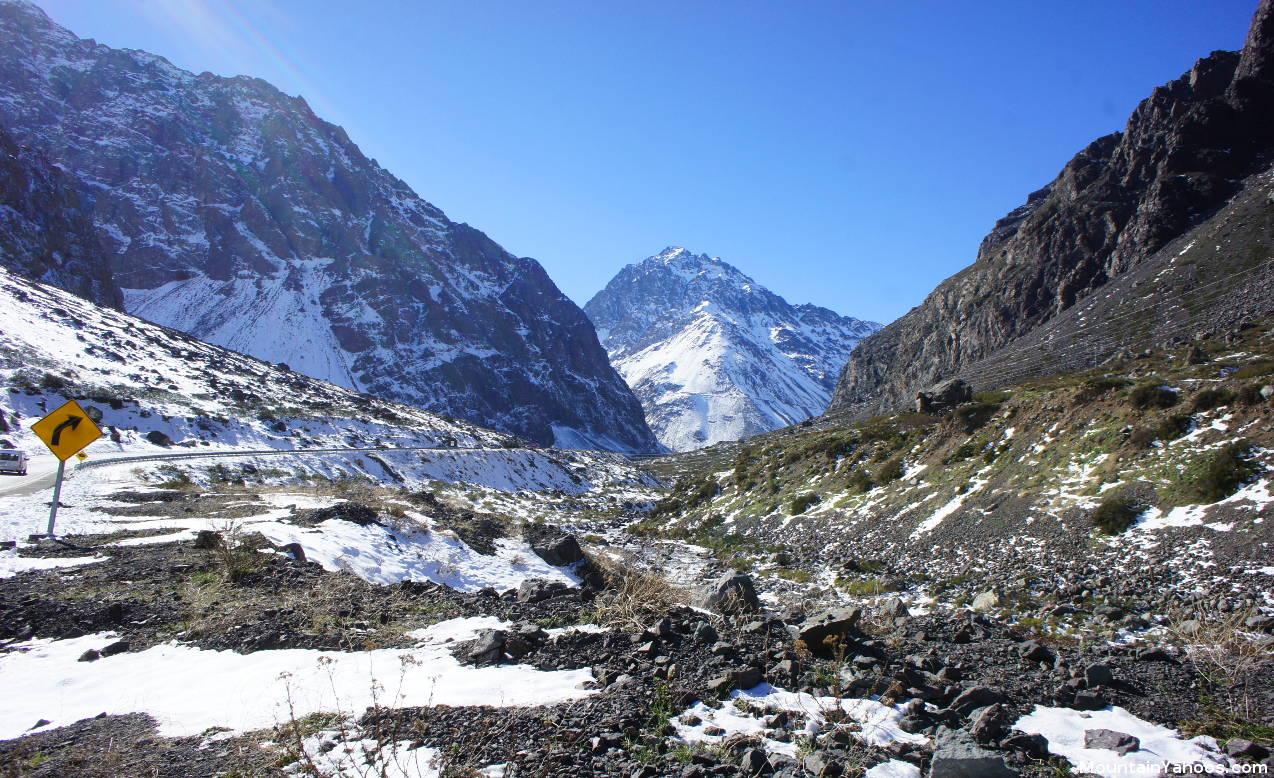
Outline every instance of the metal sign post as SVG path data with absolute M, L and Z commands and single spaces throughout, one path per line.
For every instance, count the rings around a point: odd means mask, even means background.
M 48 525 L 47 535 L 50 539 L 54 538 L 55 523 L 67 459 L 80 453 L 82 449 L 103 435 L 94 417 L 100 418 L 100 412 L 85 410 L 73 399 L 63 405 L 34 424 L 31 429 L 48 447 L 59 460 Z
M 53 494 L 50 513 L 47 530 L 47 535 L 50 539 L 54 538 L 54 532 L 55 522 L 60 500 L 60 493 L 64 476 L 65 464 L 65 459 L 59 462 Z

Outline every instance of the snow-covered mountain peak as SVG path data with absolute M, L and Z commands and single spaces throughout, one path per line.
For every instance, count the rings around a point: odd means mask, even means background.
M 835 379 L 856 343 L 880 327 L 876 324 L 842 316 L 814 305 L 792 305 L 722 259 L 671 246 L 646 260 L 624 267 L 608 285 L 585 306 L 614 365 L 641 400 L 650 425 L 663 445 L 676 450 L 689 450 L 722 441 L 742 438 L 809 418 L 824 411 Z

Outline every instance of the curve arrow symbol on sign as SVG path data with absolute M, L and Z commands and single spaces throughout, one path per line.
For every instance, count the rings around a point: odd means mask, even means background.
M 51 445 L 55 446 L 59 445 L 60 436 L 63 430 L 69 428 L 74 431 L 83 419 L 79 416 L 73 415 L 68 415 L 67 419 L 62 422 L 55 427 L 51 435 Z

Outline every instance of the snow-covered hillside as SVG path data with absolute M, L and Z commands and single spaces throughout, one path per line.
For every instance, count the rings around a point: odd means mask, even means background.
M 199 471 L 212 467 L 225 474 L 273 472 L 281 479 L 309 476 L 332 478 L 363 477 L 411 486 L 428 480 L 461 481 L 512 491 L 531 489 L 587 490 L 601 483 L 626 482 L 640 477 L 617 455 L 533 450 L 508 436 L 392 402 L 356 393 L 195 339 L 0 269 L 0 386 L 0 442 L 43 456 L 47 452 L 29 426 L 70 397 L 102 410 L 105 436 L 87 449 L 91 461 L 124 456 L 259 451 L 316 451 L 333 448 L 377 449 L 355 454 L 262 455 L 252 458 L 190 460 Z M 418 451 L 393 449 L 422 449 L 455 444 L 457 450 Z
M 0 0 L 0 125 L 37 160 L 47 157 L 61 173 L 55 183 L 76 191 L 50 198 L 73 217 L 80 202 L 91 206 L 84 224 L 97 233 L 64 243 L 98 246 L 99 265 L 72 274 L 67 266 L 3 252 L 6 219 L 0 218 L 0 263 L 75 291 L 99 284 L 104 269 L 114 285 L 94 299 L 121 296 L 128 312 L 324 380 L 532 439 L 542 444 L 645 451 L 656 446 L 635 397 L 610 365 L 584 313 L 557 288 L 536 260 L 514 256 L 476 229 L 453 221 L 364 154 L 340 128 L 317 117 L 301 97 L 288 96 L 260 79 L 189 73 L 148 52 L 114 49 L 73 35 L 25 0 Z
M 687 451 L 723 441 L 736 440 L 807 419 L 826 410 L 834 382 L 855 344 L 881 326 L 810 305 L 791 305 L 722 260 L 692 253 L 683 248 L 670 248 L 640 263 L 627 266 L 584 307 L 615 366 L 640 399 L 659 442 L 675 451 Z

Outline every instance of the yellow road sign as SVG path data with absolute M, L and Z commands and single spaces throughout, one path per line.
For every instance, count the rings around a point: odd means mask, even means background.
M 39 436 L 54 454 L 63 462 L 103 435 L 102 431 L 76 401 L 70 400 L 32 426 L 32 431 Z

